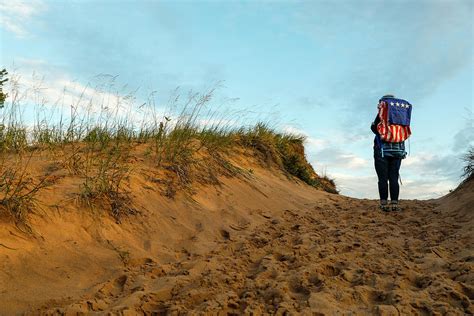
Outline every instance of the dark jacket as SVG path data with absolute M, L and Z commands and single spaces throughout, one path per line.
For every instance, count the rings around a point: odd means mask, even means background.
M 375 134 L 374 143 L 374 149 L 379 148 L 380 148 L 380 145 L 381 141 L 380 136 L 377 130 L 377 126 L 379 122 L 380 124 L 380 118 L 377 114 L 376 117 L 374 121 L 372 122 L 371 127 L 372 132 Z

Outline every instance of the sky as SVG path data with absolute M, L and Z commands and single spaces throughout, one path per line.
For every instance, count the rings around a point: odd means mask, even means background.
M 408 143 L 409 155 L 402 163 L 400 174 L 402 180 L 401 199 L 427 199 L 440 197 L 456 187 L 461 178 L 463 164 L 461 157 L 474 142 L 473 87 L 473 2 L 458 0 L 405 0 L 377 1 L 373 0 L 297 1 L 215 1 L 41 0 L 0 0 L 0 67 L 5 67 L 27 86 L 41 80 L 43 89 L 36 90 L 51 103 L 60 97 L 64 87 L 79 91 L 104 74 L 113 75 L 117 83 L 125 89 L 136 92 L 136 102 L 141 103 L 152 91 L 157 103 L 165 105 L 177 87 L 182 91 L 204 91 L 217 87 L 213 101 L 216 111 L 231 113 L 249 113 L 244 122 L 263 120 L 279 130 L 305 135 L 307 157 L 318 173 L 334 178 L 341 194 L 361 198 L 377 198 L 377 181 L 373 163 L 373 135 L 369 127 L 375 116 L 378 99 L 388 92 L 413 103 L 412 134 Z

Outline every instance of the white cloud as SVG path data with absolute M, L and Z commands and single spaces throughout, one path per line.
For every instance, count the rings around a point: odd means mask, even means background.
M 456 187 L 460 180 L 459 175 L 460 174 L 459 159 L 454 155 L 446 155 L 442 156 L 428 153 L 421 153 L 404 159 L 400 170 L 400 175 L 403 183 L 400 187 L 400 199 L 428 199 L 441 197 Z M 334 178 L 342 194 L 360 198 L 371 198 L 378 199 L 377 182 L 378 182 L 375 170 L 371 161 L 353 154 L 344 153 L 336 149 L 331 149 L 329 152 L 333 153 L 332 158 L 327 158 L 323 161 L 326 165 L 321 164 L 321 159 L 317 160 L 313 164 L 317 170 L 323 170 L 322 167 L 325 166 L 329 177 Z M 318 159 L 317 153 L 315 158 Z
M 307 132 L 303 130 L 292 126 L 287 125 L 283 127 L 283 131 L 286 133 L 297 135 L 302 135 L 300 136 L 308 137 L 309 136 Z
M 416 155 L 409 156 L 402 163 L 402 168 L 408 172 L 418 176 L 419 177 L 435 177 L 439 179 L 437 180 L 453 179 L 460 176 L 462 171 L 462 167 L 460 157 L 454 154 L 448 153 L 436 154 L 425 152 L 421 152 Z
M 353 175 L 349 172 L 338 172 L 328 174 L 329 177 L 335 179 L 337 187 L 341 194 L 353 197 L 360 198 L 371 198 L 378 199 L 377 179 L 376 175 L 370 173 L 366 176 L 359 176 Z
M 339 147 L 333 144 L 328 143 L 327 146 L 311 152 L 311 157 L 314 157 L 313 164 L 318 168 L 326 167 L 330 170 L 335 170 L 342 169 L 353 172 L 359 170 L 368 166 L 369 162 L 364 158 L 351 152 L 339 149 Z
M 457 185 L 454 181 L 448 180 L 441 180 L 432 178 L 422 179 L 413 179 L 408 177 L 402 177 L 402 185 L 400 185 L 400 194 L 399 199 L 403 200 L 410 199 L 427 199 L 438 198 L 446 194 Z M 367 198 L 378 199 L 378 180 L 375 171 L 370 171 L 367 176 L 361 176 L 353 175 L 349 172 L 341 172 L 329 174 L 328 176 L 336 179 L 336 183 L 338 188 L 342 194 L 358 198 Z
M 429 199 L 438 198 L 443 196 L 449 192 L 449 190 L 454 189 L 458 184 L 454 181 L 445 179 L 441 180 L 436 178 L 418 179 L 402 179 L 403 185 L 400 186 L 400 195 L 401 199 Z
M 306 140 L 306 144 L 308 148 L 320 149 L 324 149 L 325 148 L 328 146 L 328 141 L 323 139 L 311 137 L 307 137 Z
M 9 1 L 0 1 L 0 25 L 5 29 L 13 33 L 19 37 L 26 37 L 29 33 L 26 27 L 31 25 L 33 18 L 46 10 L 46 4 L 40 0 L 9 0 Z
M 115 83 L 115 77 L 109 76 L 103 76 L 97 79 L 98 84 L 84 84 L 72 79 L 69 74 L 56 70 L 52 71 L 48 70 L 48 64 L 41 61 L 24 60 L 25 69 L 10 72 L 8 76 L 10 80 L 6 84 L 6 90 L 9 95 L 6 102 L 6 108 L 14 106 L 27 115 L 22 115 L 25 124 L 30 125 L 34 120 L 43 119 L 42 117 L 32 117 L 33 113 L 42 115 L 51 124 L 54 117 L 61 117 L 67 120 L 74 110 L 80 119 L 85 118 L 92 124 L 97 123 L 101 120 L 110 120 L 114 121 L 125 120 L 136 125 L 143 122 L 151 122 L 157 117 L 161 119 L 164 113 L 161 108 L 155 107 L 151 111 L 149 102 L 147 107 L 139 107 L 147 102 L 137 99 L 133 92 L 128 92 L 122 87 L 117 87 Z M 30 64 L 34 66 L 37 71 L 45 70 L 41 75 L 31 70 Z

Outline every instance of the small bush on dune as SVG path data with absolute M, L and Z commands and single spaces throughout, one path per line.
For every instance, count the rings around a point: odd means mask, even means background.
M 471 147 L 465 155 L 463 159 L 465 163 L 463 178 L 467 181 L 472 180 L 474 177 L 474 147 Z
M 242 129 L 238 131 L 239 138 L 244 146 L 251 147 L 263 154 L 264 161 L 268 164 L 272 162 L 278 165 L 291 175 L 314 187 L 324 190 L 331 193 L 338 193 L 333 180 L 331 180 L 326 177 L 321 178 L 316 173 L 311 165 L 307 161 L 305 156 L 304 147 L 305 136 L 299 135 L 278 133 L 272 129 L 265 123 L 259 123 L 254 127 L 246 130 Z
M 304 149 L 304 142 L 305 138 L 303 136 L 291 135 L 285 135 L 280 138 L 277 144 L 283 165 L 285 170 L 294 176 L 300 179 L 311 186 L 322 189 L 327 192 L 338 194 L 334 181 L 325 176 L 321 177 L 317 175 L 313 168 L 306 159 Z
M 81 186 L 80 199 L 86 205 L 93 208 L 97 206 L 106 207 L 111 213 L 114 218 L 119 222 L 123 215 L 134 213 L 128 193 L 124 188 L 126 180 L 129 175 L 131 170 L 127 163 L 130 153 L 130 148 L 118 145 L 101 150 L 96 150 L 92 144 L 82 156 L 84 166 L 81 175 L 84 180 Z
M 27 139 L 27 132 L 26 128 L 16 125 L 11 125 L 7 126 L 0 124 L 0 151 L 15 151 L 17 152 L 27 148 L 28 144 Z

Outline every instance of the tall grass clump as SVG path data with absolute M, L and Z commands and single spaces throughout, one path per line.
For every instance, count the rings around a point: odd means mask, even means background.
M 28 171 L 31 155 L 26 158 L 21 156 L 17 153 L 13 155 L 6 155 L 2 153 L 0 164 L 0 214 L 11 216 L 17 225 L 20 225 L 29 230 L 29 227 L 27 219 L 28 215 L 36 206 L 36 195 L 38 191 L 47 186 L 46 178 L 34 178 Z
M 97 207 L 101 207 L 110 211 L 112 216 L 118 221 L 125 215 L 136 213 L 131 205 L 131 200 L 125 187 L 127 178 L 131 171 L 127 163 L 127 158 L 129 154 L 128 150 L 116 146 L 104 150 L 92 152 L 92 151 L 87 152 L 82 176 L 83 180 L 80 190 L 80 200 L 86 205 L 92 208 Z

